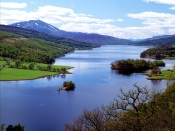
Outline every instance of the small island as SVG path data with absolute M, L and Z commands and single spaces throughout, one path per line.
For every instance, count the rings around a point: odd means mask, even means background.
M 76 86 L 75 85 L 72 81 L 68 81 L 63 83 L 63 87 L 59 88 L 57 91 L 65 90 L 68 91 L 73 91 L 74 90 Z
M 111 64 L 111 68 L 114 70 L 118 70 L 119 73 L 126 74 L 131 74 L 135 72 L 138 73 L 142 73 L 144 71 L 155 68 L 155 67 L 164 66 L 165 66 L 165 63 L 162 61 L 148 61 L 141 59 L 132 60 L 134 59 L 128 59 L 126 60 L 119 60 L 112 63 Z

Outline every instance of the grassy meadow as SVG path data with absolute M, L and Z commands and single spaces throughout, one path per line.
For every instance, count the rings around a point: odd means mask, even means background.
M 54 65 L 50 65 L 52 69 L 54 68 L 54 70 L 44 70 L 39 70 L 38 67 L 43 67 L 41 68 L 47 69 L 48 64 L 39 63 L 35 63 L 21 62 L 21 63 L 20 67 L 16 68 L 10 68 L 10 65 L 16 65 L 15 64 L 15 62 L 11 62 L 11 63 L 0 70 L 0 81 L 6 81 L 23 80 L 28 80 L 35 79 L 47 76 L 52 76 L 58 74 L 68 74 L 69 72 L 67 70 L 72 68 L 74 67 L 68 66 L 62 66 Z M 29 68 L 24 69 L 20 68 L 23 66 L 27 67 L 31 64 L 35 65 L 34 66 L 32 70 L 28 69 Z M 6 64 L 6 61 L 2 61 L 1 59 L 0 64 L 1 67 L 3 65 Z M 63 72 L 62 69 L 66 70 Z

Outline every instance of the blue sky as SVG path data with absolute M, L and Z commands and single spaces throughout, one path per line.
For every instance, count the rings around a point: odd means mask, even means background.
M 154 36 L 171 34 L 175 34 L 175 0 L 107 0 L 45 0 L 41 0 L 43 1 L 35 0 L 1 0 L 0 6 L 1 16 L 0 20 L 1 24 L 10 24 L 22 21 L 35 20 L 41 20 L 55 26 L 60 29 L 67 31 L 82 32 L 91 33 L 95 33 L 117 37 L 119 38 L 136 39 L 148 38 Z

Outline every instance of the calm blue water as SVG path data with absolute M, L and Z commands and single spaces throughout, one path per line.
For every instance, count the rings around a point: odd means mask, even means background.
M 140 86 L 145 86 L 152 87 L 158 90 L 164 89 L 166 86 L 166 81 L 150 81 L 146 79 L 146 76 L 139 74 L 133 74 L 129 76 L 123 75 L 118 74 L 110 69 L 110 65 L 114 60 L 125 59 L 132 58 L 130 59 L 135 59 L 139 58 L 140 52 L 148 48 L 146 47 L 130 46 L 112 45 L 103 46 L 92 50 L 80 51 L 76 51 L 72 54 L 68 54 L 64 57 L 56 59 L 56 65 L 65 65 L 74 66 L 74 68 L 69 71 L 73 73 L 65 76 L 57 76 L 50 78 L 42 78 L 34 80 L 4 82 L 0 82 L 0 124 L 5 123 L 6 125 L 19 123 L 25 126 L 25 131 L 60 131 L 64 130 L 64 124 L 67 122 L 71 122 L 73 118 L 82 113 L 83 109 L 92 109 L 100 106 L 103 104 L 108 104 L 115 97 L 119 94 L 120 87 L 127 91 L 133 88 L 132 84 L 136 83 Z M 61 91 L 59 94 L 56 90 L 61 87 L 63 82 L 69 80 L 73 81 L 76 85 L 75 91 L 65 92 L 67 91 Z M 167 66 L 164 68 L 171 68 L 175 63 L 175 61 L 166 60 Z

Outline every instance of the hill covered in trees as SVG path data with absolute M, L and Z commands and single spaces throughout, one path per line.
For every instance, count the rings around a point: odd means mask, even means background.
M 4 25 L 0 25 L 0 56 L 19 60 L 21 61 L 34 62 L 38 62 L 50 64 L 54 62 L 54 58 L 62 56 L 67 53 L 71 52 L 77 49 L 79 50 L 86 49 L 91 49 L 95 47 L 99 47 L 99 45 L 80 42 L 69 39 L 51 36 L 46 34 L 31 30 L 24 29 L 16 27 L 8 26 Z
M 74 50 L 74 48 L 62 44 L 58 44 L 51 42 L 39 39 L 33 38 L 26 38 L 15 34 L 2 31 L 0 31 L 0 56 L 3 57 L 15 59 L 22 61 L 33 62 L 47 63 L 50 64 L 54 62 L 54 58 L 57 57 L 63 56 L 66 53 L 70 52 Z
M 140 41 L 138 41 L 134 42 L 134 45 L 151 46 L 169 46 L 173 44 L 175 44 L 175 35 L 171 35 L 167 36 L 159 36 L 147 39 Z
M 57 44 L 64 45 L 71 47 L 75 49 L 91 49 L 95 47 L 99 47 L 99 45 L 95 44 L 91 44 L 83 42 L 81 42 L 65 38 L 59 37 L 54 36 L 45 34 L 37 31 L 26 29 L 21 28 L 17 27 L 10 26 L 4 25 L 0 25 L 0 29 L 1 31 L 5 31 L 7 32 L 16 34 L 22 36 L 20 37 L 29 38 L 34 38 L 41 39 L 47 41 L 53 42 Z
M 149 58 L 160 59 L 167 58 L 171 59 L 175 59 L 175 49 L 174 45 L 170 45 L 168 46 L 160 46 L 148 49 L 142 52 L 140 55 L 141 58 Z

